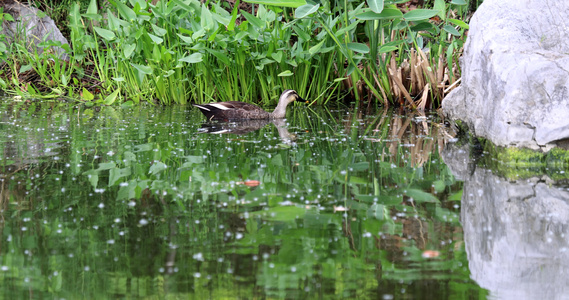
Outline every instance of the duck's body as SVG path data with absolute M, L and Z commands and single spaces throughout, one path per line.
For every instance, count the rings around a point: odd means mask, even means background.
M 288 104 L 294 101 L 308 102 L 300 97 L 295 90 L 285 90 L 280 96 L 278 105 L 272 113 L 267 112 L 258 106 L 257 105 L 236 101 L 220 102 L 205 104 L 192 104 L 196 107 L 206 116 L 208 120 L 220 120 L 224 121 L 237 120 L 271 119 L 280 119 L 285 117 L 286 113 L 286 108 Z

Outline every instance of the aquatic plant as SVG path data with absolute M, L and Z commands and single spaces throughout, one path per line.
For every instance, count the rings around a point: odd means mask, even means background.
M 360 103 L 366 102 L 387 105 L 408 105 L 412 107 L 437 107 L 445 93 L 457 82 L 460 72 L 456 65 L 468 24 L 453 17 L 466 11 L 465 1 L 454 0 L 447 4 L 442 0 L 434 0 L 432 10 L 423 8 L 406 11 L 400 4 L 407 1 L 377 0 L 367 2 L 324 1 L 319 4 L 307 4 L 303 1 L 248 1 L 256 4 L 251 12 L 239 10 L 239 0 L 229 10 L 220 3 L 201 2 L 194 0 L 157 1 L 125 0 L 109 1 L 106 8 L 98 8 L 96 0 L 92 0 L 87 8 L 81 8 L 79 3 L 72 3 L 69 13 L 70 47 L 66 48 L 71 58 L 70 62 L 53 62 L 53 56 L 45 52 L 40 55 L 25 53 L 22 47 L 15 47 L 8 60 L 11 69 L 0 73 L 10 92 L 25 95 L 78 98 L 83 101 L 110 105 L 115 102 L 135 104 L 141 101 L 158 102 L 163 104 L 239 100 L 265 105 L 275 103 L 283 89 L 296 89 L 303 97 L 321 105 L 333 98 L 339 99 L 349 93 Z M 22 82 L 19 75 L 32 70 L 39 75 L 39 80 Z M 58 45 L 46 43 L 45 47 Z

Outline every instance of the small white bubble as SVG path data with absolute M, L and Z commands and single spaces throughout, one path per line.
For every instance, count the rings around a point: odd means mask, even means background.
M 193 255 L 193 259 L 200 261 L 204 261 L 204 258 L 202 253 L 200 252 L 201 253 L 197 253 Z

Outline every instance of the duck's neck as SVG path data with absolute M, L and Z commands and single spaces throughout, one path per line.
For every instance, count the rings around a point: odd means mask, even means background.
M 280 102 L 272 113 L 270 113 L 270 117 L 274 119 L 281 119 L 285 117 L 286 113 L 286 108 L 288 104 L 288 103 L 285 102 L 283 100 L 281 104 Z

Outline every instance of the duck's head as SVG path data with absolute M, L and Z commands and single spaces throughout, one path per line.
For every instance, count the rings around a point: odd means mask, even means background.
M 304 103 L 308 103 L 309 101 L 304 99 L 300 97 L 296 91 L 289 89 L 285 90 L 285 92 L 284 90 L 279 99 L 279 103 L 287 104 L 291 103 L 295 101 L 303 102 Z

